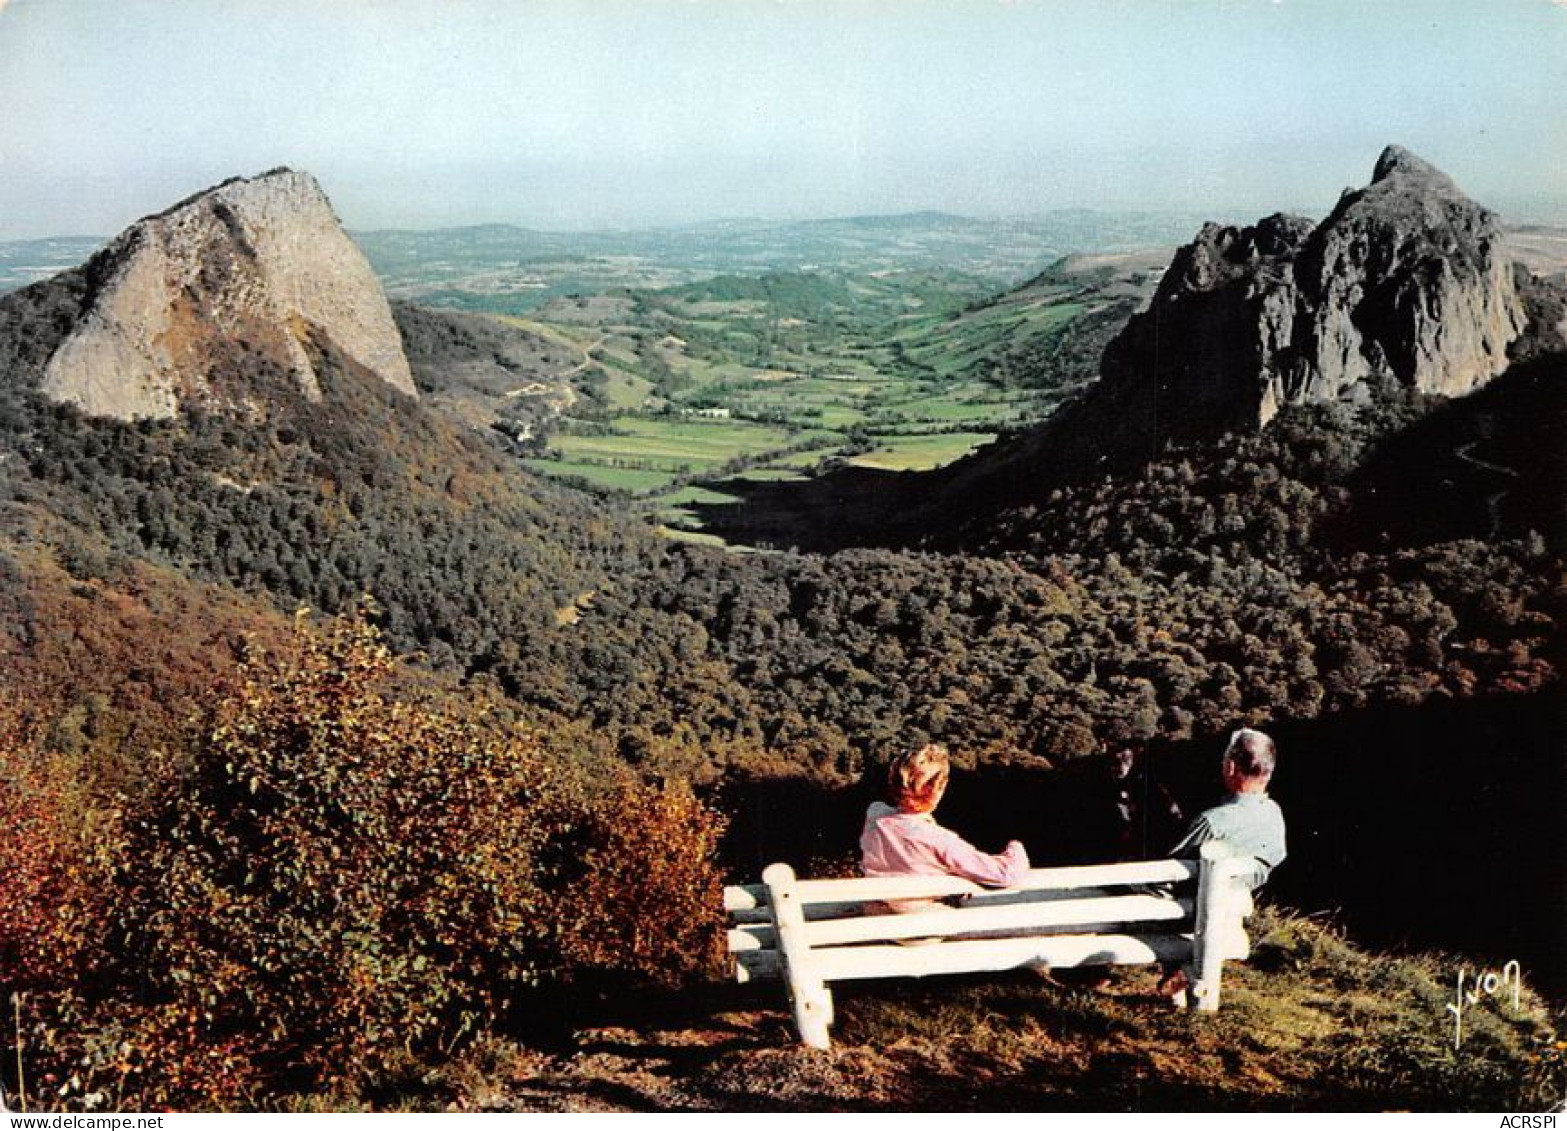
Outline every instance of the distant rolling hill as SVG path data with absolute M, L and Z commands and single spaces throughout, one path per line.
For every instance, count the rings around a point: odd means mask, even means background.
M 727 273 L 835 270 L 864 272 L 945 269 L 988 278 L 997 289 L 1016 285 L 1063 256 L 1078 252 L 1118 252 L 1173 244 L 1189 235 L 1197 223 L 1192 216 L 1158 213 L 1103 213 L 1077 210 L 1014 220 L 985 220 L 935 213 L 796 221 L 729 220 L 672 228 L 560 233 L 502 225 L 423 231 L 361 231 L 354 234 L 391 295 L 429 304 L 522 313 L 566 293 L 595 293 L 611 287 L 669 287 Z
M 1148 249 L 1130 253 L 1066 256 L 1021 285 L 974 303 L 942 322 L 921 324 L 893 334 L 890 341 L 899 358 L 939 376 L 977 378 L 1005 388 L 1025 388 L 1045 392 L 1058 405 L 1097 378 L 1101 352 L 1130 316 L 1148 300 L 1170 255 L 1169 249 Z
M 66 236 L 17 241 L 0 241 L 0 294 L 50 277 L 82 263 L 106 242 L 102 237 L 85 237 Z
M 1536 274 L 1560 279 L 1567 278 L 1567 228 L 1537 225 L 1511 227 L 1506 234 L 1506 246 L 1512 257 Z

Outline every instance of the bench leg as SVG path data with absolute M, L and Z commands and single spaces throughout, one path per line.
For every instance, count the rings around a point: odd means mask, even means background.
M 1220 1002 L 1220 991 L 1222 974 L 1215 974 L 1211 980 L 1198 979 L 1193 985 L 1190 992 L 1191 996 L 1194 1001 L 1196 1010 L 1203 1012 L 1212 1012 L 1218 1010 Z
M 795 885 L 795 875 L 787 864 L 773 864 L 763 872 L 763 881 L 768 887 L 784 974 L 802 1042 L 811 1048 L 830 1049 L 829 1029 L 833 1019 L 832 997 L 823 980 L 815 976 L 814 965 L 805 935 L 805 922 Z
M 798 989 L 791 984 L 795 1020 L 802 1042 L 809 1047 L 825 1050 L 831 1047 L 829 1030 L 833 1020 L 833 1004 L 830 990 L 822 983 L 818 982 L 813 986 Z
M 1195 927 L 1192 996 L 1199 1011 L 1210 1012 L 1219 1010 L 1223 963 L 1235 951 L 1234 939 L 1249 903 L 1249 895 L 1241 888 L 1238 877 L 1244 865 L 1223 842 L 1208 842 L 1200 850 L 1200 864 Z

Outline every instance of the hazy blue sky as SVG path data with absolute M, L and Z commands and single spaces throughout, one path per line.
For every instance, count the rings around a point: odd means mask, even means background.
M 1241 219 L 1284 207 L 1321 215 L 1345 185 L 1364 183 L 1382 145 L 1399 141 L 1450 172 L 1472 195 L 1512 217 L 1567 219 L 1567 0 L 801 0 L 0 0 L 0 237 L 111 232 L 212 182 L 285 164 L 315 172 L 350 227 L 435 226 L 496 220 L 546 228 L 643 225 L 727 216 L 797 217 L 938 208 L 980 215 L 1021 214 L 1063 207 L 1167 208 Z

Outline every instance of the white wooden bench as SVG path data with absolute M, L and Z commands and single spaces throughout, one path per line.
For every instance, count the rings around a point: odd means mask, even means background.
M 733 923 L 727 938 L 738 982 L 777 978 L 785 982 L 802 1042 L 827 1049 L 834 1008 L 827 984 L 833 981 L 995 971 L 1046 965 L 1052 968 L 1173 962 L 1187 968 L 1198 1010 L 1218 1009 L 1223 961 L 1249 953 L 1242 922 L 1251 909 L 1249 890 L 1236 877 L 1252 864 L 1212 841 L 1197 861 L 1171 860 L 1035 869 L 1016 888 L 986 889 L 958 877 L 941 876 L 800 880 L 786 863 L 769 865 L 760 884 L 725 887 L 724 903 Z M 888 913 L 880 901 L 946 900 L 962 896 L 961 905 Z

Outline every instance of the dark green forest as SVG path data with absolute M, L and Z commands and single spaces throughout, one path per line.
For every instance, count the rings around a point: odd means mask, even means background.
M 1294 409 L 1264 433 L 1170 451 L 1134 475 L 1051 488 L 1033 505 L 1003 509 L 919 550 L 847 549 L 830 556 L 780 552 L 743 556 L 659 540 L 628 510 L 530 477 L 485 444 L 339 364 L 325 404 L 292 403 L 259 426 L 201 414 L 164 424 L 87 420 L 13 385 L 4 392 L 8 512 L 64 522 L 60 558 L 75 576 L 112 578 L 116 556 L 137 557 L 330 614 L 372 595 L 389 642 L 439 670 L 489 681 L 526 708 L 588 722 L 645 772 L 710 780 L 728 773 L 801 773 L 827 781 L 851 780 L 894 747 L 929 737 L 952 743 L 967 764 L 1055 765 L 1124 739 L 1185 738 L 1235 725 L 1363 707 L 1533 690 L 1555 681 L 1562 635 L 1560 458 L 1531 440 L 1562 418 L 1559 362 L 1547 361 L 1511 376 L 1490 401 L 1521 406 L 1493 417 L 1488 460 L 1536 458 L 1487 531 L 1485 502 L 1440 484 L 1442 506 L 1422 506 L 1427 474 L 1401 477 L 1397 445 L 1452 446 L 1454 427 L 1430 404 L 1388 399 L 1358 414 L 1339 407 Z

